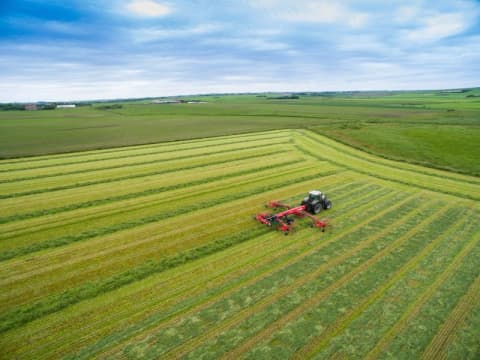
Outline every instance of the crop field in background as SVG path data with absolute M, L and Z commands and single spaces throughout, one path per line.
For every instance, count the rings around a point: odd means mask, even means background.
M 480 178 L 388 160 L 352 148 L 307 130 L 284 130 L 64 154 L 3 160 L 0 167 L 0 358 L 192 358 L 360 358 L 478 358 L 480 318 Z M 311 188 L 325 191 L 335 206 L 321 215 L 330 218 L 332 225 L 324 234 L 298 219 L 294 232 L 287 237 L 252 220 L 253 214 L 264 211 L 263 203 L 276 199 L 297 203 Z
M 397 92 L 375 92 L 308 94 L 299 94 L 298 99 L 275 99 L 275 94 L 251 95 L 218 95 L 192 97 L 205 102 L 194 104 L 155 104 L 148 100 L 134 100 L 114 103 L 115 109 L 105 109 L 105 103 L 84 104 L 74 109 L 43 110 L 35 111 L 0 111 L 0 158 L 39 155 L 171 141 L 281 129 L 310 129 L 345 143 L 383 157 L 478 176 L 480 171 L 480 87 L 459 92 L 431 91 Z M 193 99 L 185 96 L 184 100 Z

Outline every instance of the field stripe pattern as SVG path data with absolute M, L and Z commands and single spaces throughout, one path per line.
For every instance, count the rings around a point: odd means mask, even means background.
M 480 265 L 480 182 L 478 178 L 386 160 L 346 146 L 308 130 L 284 130 L 248 134 L 0 161 L 0 340 L 1 358 L 72 359 L 109 358 L 321 358 L 397 358 L 399 354 L 411 358 L 474 358 L 480 351 L 478 341 Z M 307 219 L 296 219 L 295 230 L 287 237 L 252 220 L 254 214 L 265 211 L 262 204 L 275 199 L 295 204 L 311 189 L 323 190 L 333 202 L 333 208 L 319 216 L 330 218 L 331 225 L 325 233 L 309 227 Z

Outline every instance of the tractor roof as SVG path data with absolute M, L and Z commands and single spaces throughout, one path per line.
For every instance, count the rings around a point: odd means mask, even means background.
M 320 195 L 321 195 L 321 192 L 317 190 L 313 190 L 308 193 L 315 196 Z

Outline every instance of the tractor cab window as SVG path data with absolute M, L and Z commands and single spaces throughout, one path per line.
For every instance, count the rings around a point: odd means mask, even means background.
M 321 194 L 320 192 L 320 194 L 316 193 L 317 194 L 311 193 L 309 195 L 309 200 L 312 201 L 320 198 Z

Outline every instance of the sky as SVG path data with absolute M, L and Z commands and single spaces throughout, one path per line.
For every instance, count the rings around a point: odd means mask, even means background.
M 57 101 L 149 97 L 213 93 L 264 92 L 439 89 L 480 86 L 480 0 L 474 0 L 365 0 L 339 0 L 335 1 L 313 0 L 190 0 L 0 0 L 0 102 Z

